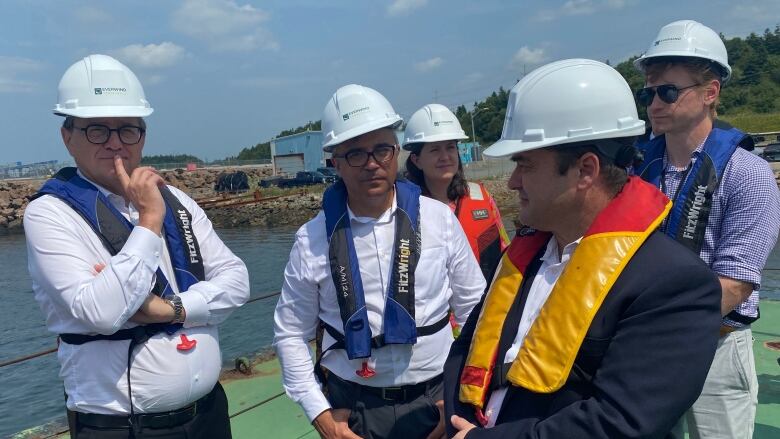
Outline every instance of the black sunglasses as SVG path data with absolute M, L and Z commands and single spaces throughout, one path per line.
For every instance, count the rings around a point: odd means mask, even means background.
M 679 98 L 681 91 L 701 85 L 697 83 L 686 87 L 679 88 L 675 85 L 671 84 L 665 84 L 652 87 L 647 87 L 640 89 L 636 92 L 637 101 L 642 105 L 647 107 L 651 105 L 656 94 L 664 102 L 668 104 L 675 103 Z

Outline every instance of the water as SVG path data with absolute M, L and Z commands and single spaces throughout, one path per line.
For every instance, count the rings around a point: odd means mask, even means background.
M 55 337 L 46 331 L 41 313 L 33 297 L 27 272 L 25 240 L 23 234 L 0 236 L 0 259 L 4 264 L 0 277 L 0 323 L 0 360 L 6 360 L 52 347 L 55 343 Z M 55 354 L 46 356 L 0 369 L 0 437 L 62 417 L 64 413 L 64 401 L 62 384 L 58 376 L 59 369 Z M 283 271 L 294 237 L 295 228 L 250 228 L 218 230 L 218 234 L 233 251 L 246 262 L 249 269 L 252 295 L 278 291 L 282 283 Z M 268 347 L 272 341 L 273 309 L 277 299 L 271 298 L 249 304 L 235 312 L 221 327 L 221 343 L 224 363 L 231 363 L 236 357 L 253 353 Z M 780 300 L 780 270 L 764 272 L 762 296 Z M 766 267 L 780 268 L 780 245 L 772 253 Z
M 0 275 L 0 360 L 6 360 L 47 349 L 55 345 L 55 336 L 45 329 L 43 316 L 33 297 L 27 269 L 25 240 L 23 234 L 0 236 L 0 259 L 4 265 Z M 64 416 L 64 400 L 62 383 L 58 375 L 59 369 L 55 354 L 51 354 L 0 369 L 0 438 L 11 434 Z M 283 272 L 293 241 L 296 228 L 250 228 L 217 230 L 219 234 L 235 254 L 244 260 L 249 270 L 252 295 L 278 291 L 282 285 Z M 230 364 L 236 357 L 254 353 L 268 347 L 272 343 L 273 312 L 276 301 L 275 297 L 251 303 L 235 311 L 220 329 L 223 360 Z

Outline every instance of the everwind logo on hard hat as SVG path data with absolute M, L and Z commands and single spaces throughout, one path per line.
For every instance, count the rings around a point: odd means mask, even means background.
M 98 87 L 94 89 L 94 95 L 113 94 L 115 95 L 120 94 L 125 94 L 127 91 L 127 89 L 123 87 Z
M 365 107 L 359 108 L 355 110 L 349 112 L 342 115 L 343 121 L 346 121 L 350 119 L 350 117 L 355 115 L 359 113 L 365 112 L 370 110 L 370 109 L 369 105 Z
M 433 124 L 437 127 L 444 124 L 451 124 L 455 123 L 451 120 L 443 120 L 439 121 L 434 121 Z
M 683 39 L 680 37 L 668 37 L 670 38 L 666 38 L 658 40 L 657 39 L 654 43 L 654 46 L 658 46 L 660 43 L 670 41 L 679 41 Z

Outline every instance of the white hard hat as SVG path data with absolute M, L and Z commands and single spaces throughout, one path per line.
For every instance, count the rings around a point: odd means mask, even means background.
M 386 127 L 396 128 L 402 123 L 402 119 L 394 110 L 392 106 L 386 98 L 374 89 L 359 85 L 351 84 L 339 88 L 327 103 L 324 110 L 321 124 L 323 135 L 323 150 L 327 152 L 332 151 L 335 146 L 345 141 L 375 130 Z
M 86 57 L 72 65 L 61 78 L 58 89 L 58 102 L 53 111 L 56 115 L 85 118 L 106 117 L 147 117 L 154 111 L 145 97 L 143 88 L 134 73 L 127 67 L 110 56 L 93 54 Z
M 511 89 L 501 139 L 485 150 L 484 155 L 492 157 L 502 157 L 525 151 L 552 146 L 593 140 L 626 137 L 641 135 L 645 130 L 645 122 L 639 119 L 631 88 L 615 69 L 601 62 L 584 59 L 570 59 L 555 62 L 539 67 L 526 76 Z
M 429 104 L 416 111 L 409 120 L 406 126 L 403 145 L 405 150 L 409 150 L 408 146 L 415 143 L 432 142 L 464 139 L 468 138 L 462 128 L 456 116 L 446 107 L 440 104 Z
M 648 50 L 640 57 L 634 61 L 634 66 L 642 71 L 644 62 L 650 58 L 671 56 L 676 57 L 691 57 L 709 60 L 720 66 L 722 80 L 724 83 L 730 78 L 732 70 L 728 62 L 728 56 L 726 48 L 719 35 L 710 28 L 698 22 L 691 20 L 681 20 L 673 22 L 662 27 Z

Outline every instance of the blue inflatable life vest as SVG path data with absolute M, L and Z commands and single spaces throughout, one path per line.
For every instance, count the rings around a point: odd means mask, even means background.
M 427 330 L 419 334 L 415 321 L 414 279 L 416 266 L 420 256 L 419 201 L 421 191 L 419 187 L 406 181 L 397 181 L 395 185 L 397 205 L 393 262 L 383 318 L 384 335 L 372 337 L 365 301 L 364 291 L 347 208 L 347 190 L 342 180 L 329 187 L 323 197 L 323 209 L 326 220 L 326 229 L 328 238 L 331 274 L 336 290 L 343 326 L 343 334 L 325 323 L 325 329 L 338 342 L 327 349 L 346 349 L 350 359 L 371 357 L 371 347 L 380 347 L 385 344 L 415 344 L 418 335 L 427 335 Z
M 747 135 L 735 128 L 725 130 L 716 127 L 712 129 L 704 144 L 702 151 L 694 153 L 695 159 L 688 170 L 673 200 L 673 207 L 665 226 L 664 233 L 698 254 L 701 250 L 715 192 L 720 184 L 725 168 L 734 152 Z M 639 146 L 644 156 L 642 164 L 636 169 L 636 175 L 658 187 L 663 187 L 664 157 L 666 149 L 665 135 L 661 135 Z
M 46 194 L 54 196 L 64 201 L 85 219 L 95 232 L 111 255 L 115 255 L 122 249 L 134 226 L 114 208 L 105 195 L 91 183 L 78 175 L 76 168 L 70 167 L 61 170 L 44 184 L 35 197 L 39 197 Z M 205 279 L 203 263 L 198 243 L 192 229 L 192 216 L 166 186 L 160 189 L 167 208 L 163 228 L 177 284 L 180 292 L 185 292 L 194 284 Z M 160 297 L 165 297 L 175 292 L 159 267 L 156 272 L 156 282 L 152 291 Z M 181 328 L 181 324 L 166 325 L 165 330 L 172 334 Z

